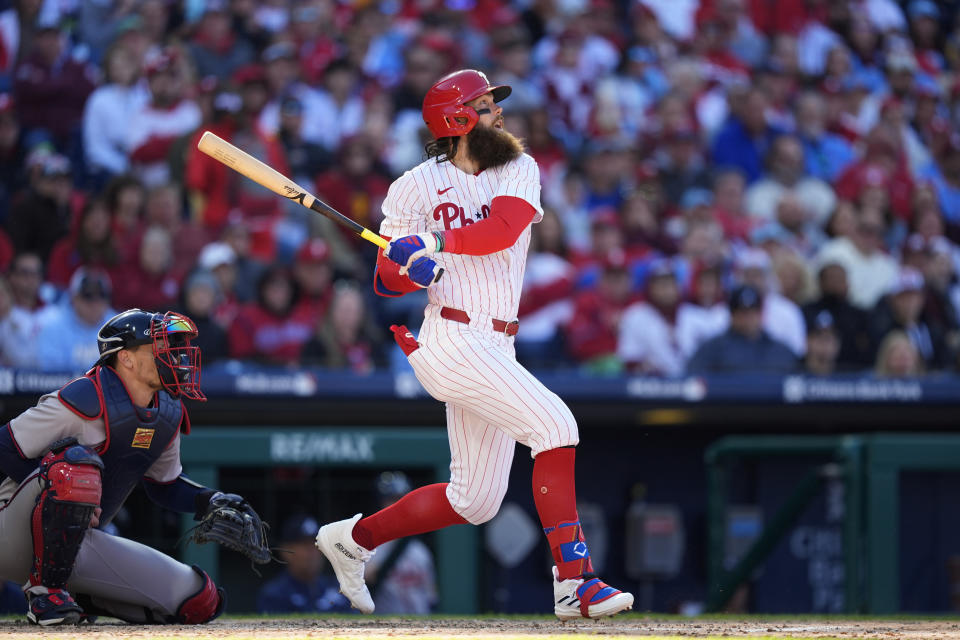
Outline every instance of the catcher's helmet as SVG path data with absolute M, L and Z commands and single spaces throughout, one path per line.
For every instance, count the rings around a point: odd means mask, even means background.
M 102 365 L 114 354 L 120 350 L 146 344 L 151 344 L 162 386 L 174 397 L 182 395 L 190 399 L 206 400 L 200 389 L 200 347 L 191 346 L 191 340 L 197 336 L 197 327 L 188 317 L 175 312 L 155 313 L 132 308 L 115 316 L 106 322 L 98 331 L 98 345 L 100 357 L 96 364 Z
M 465 69 L 444 76 L 429 89 L 423 101 L 422 114 L 427 127 L 435 138 L 463 135 L 471 131 L 479 120 L 478 112 L 463 104 L 492 91 L 494 101 L 499 102 L 509 96 L 512 90 L 508 85 L 492 86 L 485 74 L 477 70 Z

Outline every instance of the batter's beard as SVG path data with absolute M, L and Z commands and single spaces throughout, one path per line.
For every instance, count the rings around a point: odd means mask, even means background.
M 501 166 L 518 158 L 524 151 L 523 141 L 504 130 L 477 124 L 467 135 L 468 150 L 471 157 L 480 171 L 490 168 Z

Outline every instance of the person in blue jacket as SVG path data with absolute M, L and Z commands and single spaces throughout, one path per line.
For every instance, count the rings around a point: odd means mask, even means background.
M 286 521 L 281 530 L 281 538 L 278 545 L 287 563 L 282 573 L 261 586 L 257 600 L 257 610 L 261 613 L 310 613 L 314 612 L 345 613 L 351 611 L 350 603 L 339 591 L 339 585 L 334 576 L 323 572 L 326 561 L 314 546 L 314 537 L 320 526 L 314 517 L 304 514 L 297 514 Z

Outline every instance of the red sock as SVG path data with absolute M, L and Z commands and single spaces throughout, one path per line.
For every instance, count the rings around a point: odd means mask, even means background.
M 464 524 L 468 522 L 454 511 L 445 494 L 447 483 L 438 483 L 419 488 L 407 494 L 395 503 L 357 522 L 352 532 L 353 540 L 368 550 L 372 550 L 387 541 L 403 537 L 425 533 L 457 524 Z
M 542 452 L 536 456 L 532 476 L 533 494 L 536 507 L 561 580 L 577 577 L 593 570 L 589 554 L 579 522 L 576 506 L 575 473 L 575 448 L 565 447 Z
M 575 448 L 565 447 L 541 452 L 536 456 L 532 475 L 533 497 L 541 523 L 544 528 L 552 528 L 563 522 L 569 522 L 578 520 L 576 505 L 575 474 Z

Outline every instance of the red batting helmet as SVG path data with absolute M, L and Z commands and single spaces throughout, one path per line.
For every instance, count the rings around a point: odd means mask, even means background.
M 473 129 L 479 119 L 478 113 L 472 108 L 463 106 L 465 103 L 492 92 L 494 101 L 499 102 L 509 96 L 513 89 L 507 85 L 492 86 L 485 74 L 476 70 L 466 69 L 455 72 L 443 77 L 430 88 L 424 99 L 422 113 L 426 125 L 435 138 L 464 135 Z

